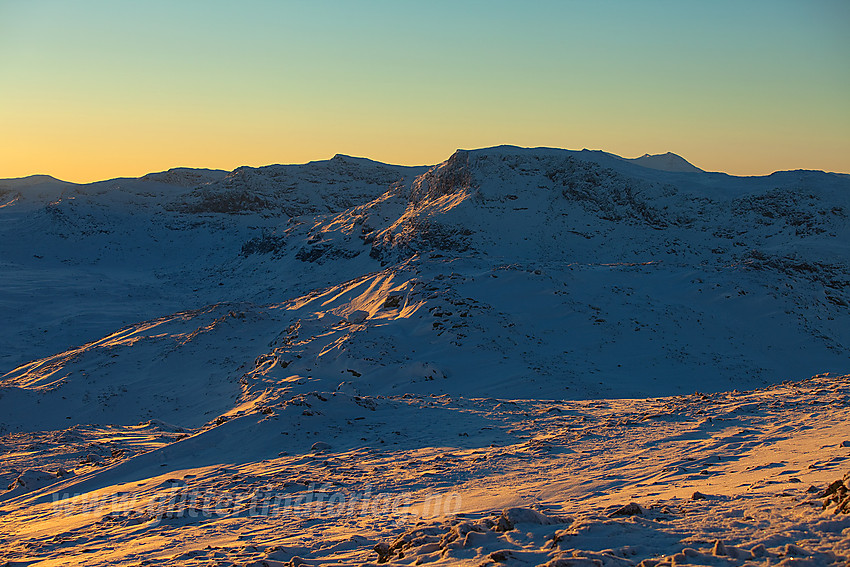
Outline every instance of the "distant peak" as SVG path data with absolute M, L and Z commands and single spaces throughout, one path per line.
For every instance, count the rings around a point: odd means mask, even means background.
M 18 178 L 10 178 L 0 179 L 0 181 L 13 181 L 21 183 L 31 184 L 51 182 L 67 183 L 63 181 L 52 176 L 45 174 L 35 174 L 27 176 Z
M 52 176 L 44 174 L 37 174 L 19 178 L 12 178 L 0 179 L 0 186 L 6 189 L 12 188 L 16 189 L 23 189 L 43 185 L 53 184 L 56 185 L 72 185 L 72 183 L 58 179 Z
M 703 170 L 695 166 L 677 154 L 668 151 L 662 154 L 645 154 L 638 158 L 626 159 L 643 167 L 651 169 L 673 172 L 702 172 Z
M 347 154 L 337 153 L 328 161 L 331 163 L 364 165 L 387 166 L 387 164 L 367 158 L 348 155 Z
M 374 163 L 383 165 L 387 165 L 368 158 L 349 155 L 348 154 L 336 153 L 331 159 L 331 161 L 353 162 L 370 163 Z

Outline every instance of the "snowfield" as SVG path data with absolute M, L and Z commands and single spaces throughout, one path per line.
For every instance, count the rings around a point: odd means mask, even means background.
M 326 161 L 225 171 L 181 169 L 78 186 L 44 176 L 0 181 L 0 565 L 544 565 L 847 565 L 850 553 L 850 176 L 813 171 L 786 171 L 763 177 L 736 177 L 699 170 L 674 153 L 628 160 L 603 152 L 503 146 L 457 153 L 434 167 L 401 167 L 340 155 Z

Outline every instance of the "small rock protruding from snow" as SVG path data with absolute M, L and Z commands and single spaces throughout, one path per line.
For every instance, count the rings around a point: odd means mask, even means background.
M 349 381 L 344 381 L 337 386 L 336 391 L 345 394 L 352 396 L 355 396 L 359 394 L 359 390 L 355 386 L 353 382 Z
M 488 556 L 489 559 L 497 563 L 503 563 L 516 556 L 510 549 L 504 549 L 506 550 L 501 550 L 490 553 Z
M 384 563 L 388 562 L 391 558 L 393 553 L 390 545 L 385 542 L 380 542 L 373 547 L 373 549 L 378 555 L 378 563 Z
M 644 510 L 639 504 L 632 502 L 621 507 L 610 514 L 609 516 L 628 516 L 644 514 Z
M 332 446 L 326 442 L 318 441 L 311 446 L 311 450 L 315 452 L 325 452 L 331 450 Z
M 83 459 L 82 463 L 93 464 L 97 465 L 102 463 L 103 460 L 101 456 L 93 453 L 89 453 Z
M 819 498 L 823 498 L 828 497 L 838 492 L 844 488 L 843 481 L 839 479 L 830 484 L 829 486 L 818 495 Z
M 850 472 L 844 478 L 837 480 L 830 484 L 828 488 L 817 496 L 821 498 L 825 498 L 822 505 L 823 510 L 833 507 L 833 513 L 837 514 L 842 513 L 846 513 L 850 514 L 850 491 L 845 483 L 850 477 Z
M 348 315 L 346 319 L 349 323 L 354 324 L 359 324 L 364 322 L 368 318 L 369 314 L 367 311 L 361 310 L 355 310 Z
M 527 508 L 516 507 L 503 510 L 501 515 L 498 519 L 495 529 L 497 531 L 509 531 L 514 529 L 517 524 L 552 525 L 560 523 L 557 519 L 547 516 L 537 511 Z
M 34 490 L 50 484 L 62 476 L 55 475 L 45 471 L 35 470 L 24 470 L 8 487 L 8 491 L 16 490 L 20 492 Z

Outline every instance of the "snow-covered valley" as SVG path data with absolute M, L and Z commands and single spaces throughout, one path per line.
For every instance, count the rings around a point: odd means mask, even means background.
M 850 558 L 850 517 L 845 475 L 850 469 L 850 176 L 811 170 L 744 178 L 700 171 L 673 154 L 626 160 L 605 152 L 502 147 L 458 152 L 434 167 L 400 167 L 339 155 L 325 162 L 223 171 L 185 169 L 78 186 L 44 176 L 0 181 L 0 456 L 0 558 L 12 565 L 198 565 L 441 564 L 496 565 L 845 564 Z

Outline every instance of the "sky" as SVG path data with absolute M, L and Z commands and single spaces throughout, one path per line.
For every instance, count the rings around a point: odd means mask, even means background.
M 340 153 L 400 164 L 436 164 L 457 150 L 506 144 L 604 150 L 627 157 L 672 151 L 704 169 L 748 176 L 799 168 L 850 172 L 850 3 L 846 0 L 621 0 L 426 0 L 297 1 L 227 0 L 0 0 L 0 178 L 44 174 L 75 182 L 135 176 L 180 166 L 224 169 L 326 159 Z

